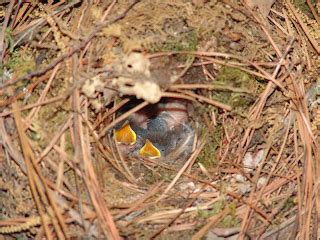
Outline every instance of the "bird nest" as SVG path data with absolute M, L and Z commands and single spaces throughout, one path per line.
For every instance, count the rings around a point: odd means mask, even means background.
M 0 169 L 0 235 L 10 238 L 60 239 L 80 237 L 118 239 L 203 239 L 251 239 L 318 238 L 319 200 L 318 196 L 319 166 L 319 51 L 319 5 L 310 0 L 304 5 L 299 2 L 263 0 L 259 6 L 250 0 L 242 1 L 148 1 L 77 1 L 41 1 L 36 3 L 23 1 L 2 1 L 0 8 L 0 20 L 3 26 L 0 38 L 1 84 L 0 142 L 1 146 Z

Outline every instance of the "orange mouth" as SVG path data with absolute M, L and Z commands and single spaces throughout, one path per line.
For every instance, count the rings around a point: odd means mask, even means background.
M 158 148 L 156 148 L 147 138 L 145 145 L 139 150 L 139 154 L 143 157 L 149 158 L 152 159 L 156 159 L 161 157 L 161 154 Z
M 137 138 L 136 134 L 132 129 L 129 123 L 125 123 L 120 129 L 115 131 L 114 136 L 115 140 L 117 144 L 121 144 L 132 145 L 136 143 Z

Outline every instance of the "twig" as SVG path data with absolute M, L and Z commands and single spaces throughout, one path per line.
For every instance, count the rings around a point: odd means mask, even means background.
M 51 236 L 51 232 L 49 229 L 47 221 L 44 217 L 45 215 L 41 201 L 49 203 L 52 209 L 45 208 L 49 214 L 53 223 L 53 226 L 57 234 L 60 239 L 65 239 L 66 233 L 66 226 L 63 220 L 61 213 L 56 204 L 53 200 L 47 185 L 44 179 L 38 166 L 35 161 L 35 157 L 23 128 L 20 113 L 16 111 L 17 109 L 17 103 L 13 103 L 13 107 L 15 111 L 14 116 L 21 143 L 24 156 L 28 172 L 29 183 L 36 205 L 41 217 L 42 223 L 45 229 L 47 238 L 52 240 Z M 12 91 L 9 87 L 9 94 L 12 94 Z
M 306 0 L 307 3 L 312 13 L 318 24 L 320 24 L 320 19 L 310 0 Z
M 71 115 L 67 121 L 66 121 L 58 132 L 53 138 L 46 148 L 44 149 L 40 155 L 40 157 L 35 161 L 38 163 L 48 154 L 53 147 L 58 141 L 61 136 L 70 126 L 72 122 L 72 117 Z
M 274 86 L 272 82 L 269 82 L 266 88 L 262 94 L 256 107 L 254 108 L 250 117 L 253 120 L 258 119 L 260 116 L 267 99 L 274 90 Z M 291 37 L 290 41 L 287 46 L 285 51 L 282 55 L 272 75 L 273 77 L 277 76 L 279 72 L 283 62 L 284 62 L 287 55 L 291 49 L 293 43 L 295 39 Z M 246 149 L 249 144 L 250 144 L 253 134 L 255 130 L 251 127 L 249 127 L 246 131 L 243 140 L 241 144 L 241 147 Z M 238 162 L 243 157 L 241 156 L 239 156 Z
M 276 167 L 281 159 L 282 154 L 286 145 L 289 133 L 290 127 L 291 124 L 288 124 L 286 131 L 281 147 L 270 172 L 269 173 L 266 183 L 261 189 L 257 197 L 255 194 L 255 189 L 257 187 L 255 184 L 255 187 L 251 192 L 249 201 L 254 203 L 252 204 L 257 205 L 262 196 L 262 195 L 267 184 L 269 182 L 273 172 L 275 171 Z M 245 233 L 247 232 L 247 228 L 248 228 L 251 221 L 251 217 L 252 211 L 249 207 L 243 220 L 240 233 L 240 237 L 244 237 Z M 263 164 L 263 161 L 260 165 L 258 170 L 255 176 L 255 181 L 253 182 L 257 182 L 259 178 Z
M 176 85 L 171 85 L 169 89 L 174 91 L 182 89 L 187 89 L 191 90 L 198 89 L 203 89 L 214 90 L 227 91 L 239 93 L 243 93 L 252 94 L 249 90 L 235 87 L 229 86 L 220 85 L 216 84 L 178 84 Z
M 23 157 L 20 152 L 11 141 L 10 137 L 9 137 L 5 128 L 4 118 L 2 116 L 0 119 L 0 127 L 1 139 L 2 143 L 7 151 L 14 161 L 19 167 L 24 174 L 27 175 L 27 171 L 25 163 Z
M 104 28 L 109 25 L 114 23 L 124 18 L 129 10 L 135 6 L 141 0 L 135 0 L 125 11 L 113 20 L 102 23 L 95 27 L 93 31 L 81 42 L 74 47 L 69 50 L 69 52 L 63 54 L 59 57 L 52 61 L 52 62 L 42 69 L 37 70 L 18 78 L 0 86 L 0 89 L 4 88 L 8 86 L 16 83 L 23 80 L 28 80 L 34 77 L 40 76 L 52 69 L 58 64 L 71 56 L 86 46 L 97 34 L 99 32 Z
M 139 204 L 140 205 L 144 202 L 149 198 L 156 194 L 159 190 L 159 189 L 163 183 L 163 181 L 158 182 L 160 183 L 155 184 L 155 186 L 151 186 L 151 187 L 147 193 L 142 197 L 139 200 L 135 201 L 133 205 L 129 208 L 125 210 L 120 214 L 116 217 L 115 216 L 115 220 L 118 220 L 134 211 L 135 211 L 139 208 Z
M 195 198 L 191 198 L 179 212 L 166 224 L 159 230 L 150 236 L 149 239 L 155 239 L 164 231 L 174 223 L 186 210 L 186 209 L 190 207 L 201 193 L 203 191 L 200 191 L 207 185 L 203 185 L 201 189 L 198 193 L 197 193 Z
M 210 228 L 212 228 L 213 225 L 217 223 L 222 219 L 229 213 L 229 210 L 230 209 L 226 208 L 218 214 L 213 216 L 208 219 L 208 223 L 203 226 L 197 233 L 192 236 L 192 240 L 198 240 L 202 239 L 204 235 L 208 232 Z
M 112 122 L 105 128 L 103 129 L 99 135 L 99 139 L 104 136 L 108 131 L 119 123 L 126 119 L 127 118 L 132 114 L 140 110 L 149 104 L 146 100 L 135 107 L 131 109 L 125 113 L 123 114 Z
M 15 12 L 13 16 L 12 21 L 10 25 L 10 28 L 13 29 L 14 27 L 15 21 L 16 23 L 18 13 L 20 9 L 22 2 L 21 0 L 18 0 L 18 3 L 16 7 L 15 8 Z
M 297 20 L 311 44 L 318 54 L 320 54 L 320 47 L 318 45 L 317 41 L 314 39 L 306 25 L 303 22 L 301 18 L 295 9 L 292 4 L 289 0 L 286 0 L 286 2 L 293 14 Z
M 210 99 L 206 97 L 196 94 L 190 91 L 181 91 L 181 93 L 183 93 L 188 96 L 190 96 L 194 98 L 199 100 L 201 102 L 205 102 L 216 107 L 223 109 L 227 111 L 231 111 L 232 109 L 232 107 L 226 104 L 221 103 L 212 99 Z
M 23 107 L 18 108 L 17 111 L 19 112 L 23 111 L 36 107 L 45 105 L 56 102 L 60 101 L 65 100 L 65 97 L 61 96 L 57 96 L 59 97 L 55 97 L 42 101 L 42 102 L 30 104 Z M 4 117 L 12 114 L 15 112 L 12 110 L 8 110 L 10 111 L 4 111 L 4 112 L 0 114 L 0 117 Z
M 187 168 L 192 161 L 198 156 L 205 144 L 205 142 L 203 139 L 202 141 L 199 145 L 199 146 L 193 154 L 192 152 L 192 154 L 188 160 L 180 170 L 175 177 L 167 187 L 160 197 L 156 200 L 156 202 L 160 201 L 170 190 L 178 180 Z
M 2 64 L 6 49 L 6 48 L 4 44 L 5 38 L 5 33 L 7 29 L 7 28 L 11 15 L 15 1 L 16 0 L 11 0 L 8 8 L 6 12 L 6 14 L 4 22 L 2 26 L 2 31 L 0 35 L 0 64 L 1 62 Z
M 227 195 L 243 204 L 247 205 L 251 208 L 263 218 L 267 220 L 269 222 L 271 222 L 271 220 L 266 213 L 261 210 L 260 208 L 255 206 L 246 200 L 242 198 L 242 197 L 235 193 L 230 191 L 231 192 L 226 192 L 226 196 Z M 201 179 L 199 177 L 183 172 L 182 174 L 187 177 L 198 182 L 206 184 L 211 187 L 218 190 L 221 188 L 218 186 L 217 186 L 211 182 Z M 145 161 L 147 161 L 157 165 L 168 170 L 175 171 L 177 170 L 171 168 L 164 164 L 150 159 L 145 159 Z

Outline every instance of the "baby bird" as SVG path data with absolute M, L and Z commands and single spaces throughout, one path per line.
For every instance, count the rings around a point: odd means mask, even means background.
M 153 105 L 134 114 L 119 128 L 115 131 L 114 136 L 116 143 L 127 146 L 119 148 L 122 154 L 152 159 L 157 159 L 169 161 L 173 161 L 179 158 L 186 158 L 191 153 L 194 139 L 194 131 L 191 127 L 188 119 L 188 115 L 185 101 L 169 100 L 170 101 L 161 102 L 155 105 Z

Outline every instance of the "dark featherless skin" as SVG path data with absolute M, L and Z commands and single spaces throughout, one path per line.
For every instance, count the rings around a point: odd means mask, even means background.
M 186 104 L 184 101 L 172 100 L 167 100 L 154 105 L 151 105 L 140 111 L 131 115 L 125 123 L 130 125 L 130 129 L 125 124 L 117 128 L 115 132 L 116 134 L 123 130 L 125 136 L 130 136 L 130 139 L 135 139 L 134 143 L 130 144 L 122 144 L 118 147 L 121 154 L 129 156 L 135 156 L 144 158 L 157 159 L 169 161 L 173 161 L 180 157 L 184 159 L 191 153 L 194 139 L 194 131 L 189 122 Z M 121 141 L 115 141 L 121 143 Z

